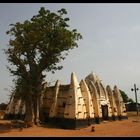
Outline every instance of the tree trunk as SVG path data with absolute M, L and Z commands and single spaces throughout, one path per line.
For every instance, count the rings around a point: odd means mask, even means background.
M 25 101 L 26 110 L 25 119 L 26 124 L 30 127 L 33 126 L 33 121 L 34 117 L 33 112 L 32 99 L 32 95 L 28 94 L 27 99 Z
M 42 83 L 43 78 L 42 73 L 38 73 L 37 77 L 38 76 L 36 79 L 37 79 L 36 82 L 34 89 L 35 89 L 34 98 L 34 122 L 36 125 L 40 125 L 40 98 Z
M 40 115 L 39 116 L 40 104 L 40 98 L 39 94 L 38 94 L 34 96 L 34 101 L 33 99 L 34 103 L 34 123 L 35 125 L 39 125 L 40 121 L 39 117 Z
M 37 119 L 37 123 L 39 126 L 40 122 L 40 117 L 39 119 L 40 113 L 40 97 L 38 93 L 37 98 L 37 117 L 36 115 Z

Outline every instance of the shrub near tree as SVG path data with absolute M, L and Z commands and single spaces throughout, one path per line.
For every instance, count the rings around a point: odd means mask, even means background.
M 75 29 L 71 31 L 68 24 L 69 18 L 65 17 L 68 12 L 64 9 L 59 10 L 55 13 L 45 9 L 44 7 L 41 7 L 37 15 L 33 16 L 30 20 L 27 20 L 22 23 L 18 22 L 15 24 L 11 24 L 11 29 L 6 33 L 11 36 L 9 43 L 9 48 L 5 50 L 7 57 L 8 61 L 12 66 L 8 68 L 15 78 L 14 77 L 15 87 L 15 93 L 25 101 L 26 108 L 26 112 L 25 121 L 30 122 L 34 124 L 38 124 L 39 120 L 39 102 L 41 90 L 41 86 L 44 79 L 46 75 L 44 73 L 45 71 L 54 73 L 56 70 L 60 70 L 64 67 L 58 65 L 60 61 L 65 59 L 68 54 L 69 50 L 73 49 L 78 46 L 77 41 L 83 38 L 79 32 Z
M 5 110 L 7 106 L 7 104 L 5 103 L 1 103 L 0 106 L 0 110 Z

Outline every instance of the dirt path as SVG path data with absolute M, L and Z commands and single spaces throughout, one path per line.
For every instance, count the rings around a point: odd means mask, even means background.
M 68 130 L 56 128 L 38 127 L 35 126 L 31 128 L 22 129 L 22 130 L 18 128 L 14 128 L 14 129 L 10 127 L 10 123 L 11 122 L 7 121 L 0 120 L 0 137 L 10 137 L 8 136 L 15 137 L 23 137 L 28 136 L 37 137 L 35 136 L 44 137 L 84 137 L 95 137 L 93 136 L 105 137 L 114 136 L 112 137 L 125 136 L 129 137 L 132 136 L 139 137 L 140 135 L 140 116 L 136 117 L 132 116 L 133 117 L 129 117 L 128 120 L 126 120 L 118 121 L 120 120 L 108 122 L 110 121 L 105 121 L 99 124 L 95 124 L 88 127 L 77 130 Z M 95 131 L 93 132 L 91 132 L 91 127 L 93 126 L 95 127 Z

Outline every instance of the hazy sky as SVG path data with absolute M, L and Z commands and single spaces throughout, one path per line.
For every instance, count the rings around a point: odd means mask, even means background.
M 26 21 L 24 20 L 29 19 L 34 15 L 36 15 L 39 10 L 42 6 L 47 8 L 52 11 L 56 11 L 62 8 L 67 9 L 68 13 L 67 15 L 70 19 L 69 25 L 73 28 L 75 28 L 82 34 L 83 40 L 78 41 L 79 47 L 71 51 L 65 60 L 61 63 L 64 67 L 62 71 L 58 71 L 54 74 L 48 73 L 46 80 L 50 82 L 56 81 L 58 79 L 64 84 L 70 84 L 70 76 L 72 72 L 75 72 L 77 76 L 79 83 L 81 79 L 86 77 L 89 73 L 93 72 L 97 74 L 102 80 L 102 81 L 105 86 L 109 84 L 113 88 L 115 84 L 122 90 L 126 92 L 130 98 L 135 99 L 135 94 L 131 90 L 136 82 L 137 87 L 140 88 L 140 4 L 135 4 L 131 3 L 127 4 L 126 3 L 122 4 L 113 4 L 109 3 L 103 4 L 92 3 L 88 4 L 84 3 L 73 3 L 75 4 L 70 3 L 66 4 L 58 3 L 27 3 L 29 4 L 23 3 L 0 3 L 0 68 L 0 103 L 4 102 L 8 102 L 9 95 L 9 91 L 12 85 L 12 80 L 14 77 L 10 76 L 10 74 L 6 67 L 8 63 L 6 59 L 6 55 L 4 54 L 3 49 L 8 47 L 9 36 L 5 32 L 10 29 L 9 24 L 19 22 Z M 140 103 L 140 90 L 136 93 L 138 93 L 138 100 Z

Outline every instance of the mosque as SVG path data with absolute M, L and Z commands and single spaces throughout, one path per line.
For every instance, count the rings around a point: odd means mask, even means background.
M 43 122 L 49 125 L 59 127 L 66 129 L 76 129 L 86 127 L 92 124 L 99 123 L 104 120 L 118 120 L 127 119 L 127 117 L 126 108 L 124 103 L 119 89 L 116 85 L 112 88 L 108 84 L 107 86 L 103 85 L 102 81 L 95 73 L 91 73 L 79 82 L 77 78 L 75 73 L 71 74 L 70 84 L 65 85 L 61 85 L 61 81 L 57 80 L 54 86 L 49 86 L 48 87 L 47 82 L 43 84 L 43 91 L 40 98 L 40 118 L 41 122 Z M 10 101 L 8 105 L 6 111 L 6 115 L 8 119 L 8 116 L 14 117 L 12 116 L 23 116 L 24 119 L 25 113 L 26 108 L 23 100 L 17 99 L 13 97 Z

